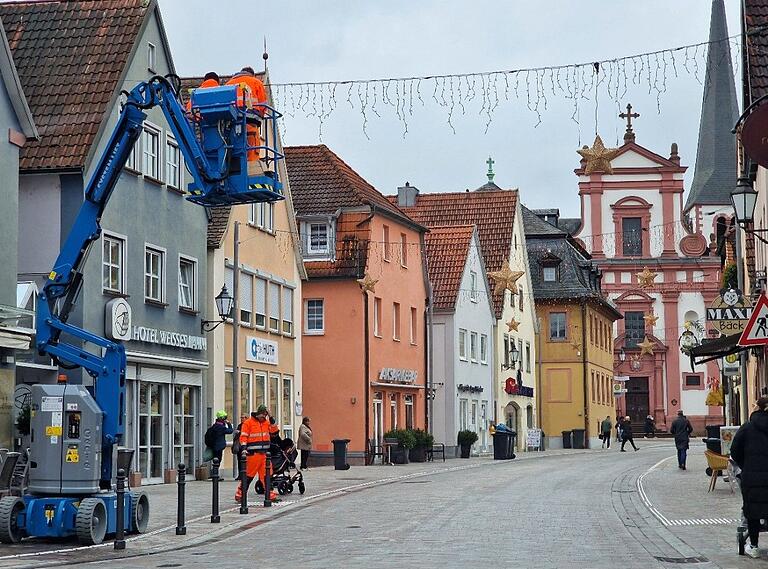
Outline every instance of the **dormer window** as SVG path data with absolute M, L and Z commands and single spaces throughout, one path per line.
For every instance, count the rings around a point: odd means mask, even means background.
M 333 257 L 333 246 L 334 240 L 331 222 L 325 220 L 310 220 L 302 223 L 302 239 L 305 259 L 318 260 L 331 260 Z
M 544 282 L 557 282 L 557 266 L 546 266 L 542 268 L 543 272 L 543 278 Z

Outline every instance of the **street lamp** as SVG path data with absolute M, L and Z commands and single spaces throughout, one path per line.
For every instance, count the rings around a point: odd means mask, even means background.
M 219 320 L 214 320 L 210 321 L 204 320 L 201 321 L 201 332 L 210 332 L 223 323 L 230 314 L 232 310 L 234 299 L 228 290 L 225 283 L 218 295 L 214 298 L 219 318 Z
M 626 353 L 623 347 L 622 347 L 619 352 L 618 357 L 620 362 L 623 363 L 626 361 Z
M 509 353 L 508 363 L 502 365 L 502 370 L 514 369 L 519 355 L 519 351 L 513 342 L 510 348 Z
M 739 177 L 736 188 L 731 193 L 731 201 L 735 214 L 737 223 L 742 226 L 753 222 L 754 212 L 758 195 L 753 188 L 749 178 L 743 177 Z

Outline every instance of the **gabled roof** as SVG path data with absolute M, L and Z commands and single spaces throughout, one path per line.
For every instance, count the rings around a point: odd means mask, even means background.
M 292 146 L 284 148 L 287 170 L 293 194 L 294 208 L 298 217 L 316 215 L 331 215 L 340 209 L 367 206 L 377 209 L 410 225 L 416 225 L 408 215 L 392 203 L 324 144 L 309 146 Z
M 428 272 L 430 281 L 433 286 L 433 307 L 437 310 L 451 310 L 455 307 L 474 232 L 474 225 L 432 227 L 426 235 L 426 252 L 428 260 Z
M 526 207 L 521 205 L 522 221 L 523 221 L 524 231 L 526 236 L 544 235 L 559 236 L 565 237 L 566 233 L 565 231 L 540 218 L 536 213 Z
M 29 139 L 37 138 L 39 135 L 21 84 L 13 59 L 10 47 L 8 43 L 7 37 L 2 27 L 2 23 L 0 20 L 0 75 L 23 133 Z
M 129 86 L 121 81 L 147 15 L 156 5 L 154 0 L 82 0 L 0 2 L 0 14 L 21 82 L 40 135 L 39 140 L 29 142 L 21 151 L 20 170 L 39 170 L 82 169 L 87 163 L 89 154 L 112 103 L 120 90 Z
M 748 76 L 745 88 L 745 94 L 750 103 L 768 93 L 768 34 L 765 29 L 759 29 L 768 26 L 768 0 L 745 0 L 743 5 L 746 37 Z
M 500 270 L 504 260 L 508 260 L 513 246 L 512 237 L 518 194 L 517 190 L 488 190 L 477 192 L 429 193 L 419 195 L 415 206 L 401 208 L 415 221 L 429 227 L 472 224 L 476 226 L 487 271 L 491 272 Z M 496 318 L 500 318 L 503 310 L 503 294 L 493 293 L 493 305 Z M 393 203 L 397 203 L 397 196 L 387 198 Z
M 696 205 L 726 205 L 730 203 L 730 193 L 737 177 L 736 138 L 731 132 L 739 116 L 739 112 L 734 81 L 729 41 L 720 41 L 728 37 L 727 22 L 723 0 L 713 0 L 711 17 L 708 54 L 707 59 L 695 170 L 691 187 L 684 210 L 686 212 Z

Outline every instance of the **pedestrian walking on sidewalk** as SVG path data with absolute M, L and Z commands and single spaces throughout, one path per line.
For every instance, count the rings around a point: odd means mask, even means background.
M 300 451 L 301 456 L 300 463 L 300 469 L 305 471 L 308 467 L 308 461 L 312 447 L 313 439 L 312 441 L 313 434 L 310 425 L 310 417 L 304 417 L 298 432 L 298 441 L 297 445 Z
M 211 451 L 211 459 L 216 458 L 221 462 L 223 450 L 226 448 L 226 435 L 232 434 L 233 430 L 232 424 L 227 419 L 227 413 L 221 410 L 216 413 L 216 421 L 209 427 L 204 436 L 204 440 L 206 447 Z
M 630 416 L 626 416 L 622 423 L 621 432 L 621 452 L 626 452 L 624 448 L 625 445 L 628 441 L 636 452 L 640 449 L 635 445 L 633 438 L 632 425 L 631 426 Z
M 741 469 L 741 489 L 743 501 L 743 514 L 747 521 L 749 540 L 744 552 L 753 559 L 760 556 L 758 549 L 758 540 L 761 524 L 761 519 L 768 519 L 768 397 L 763 396 L 758 399 L 748 422 L 739 429 L 733 439 L 730 452 L 730 457 Z
M 678 410 L 678 416 L 671 426 L 670 433 L 674 435 L 675 445 L 677 450 L 678 464 L 679 469 L 686 470 L 687 451 L 689 447 L 690 435 L 693 429 L 689 421 L 684 415 L 683 410 Z
M 610 448 L 610 443 L 612 432 L 613 426 L 609 416 L 607 416 L 601 423 L 600 429 L 601 433 L 602 443 L 602 448 Z
M 655 423 L 653 418 L 650 414 L 645 418 L 644 427 L 644 438 L 650 438 L 654 436 L 655 432 Z
M 621 432 L 622 424 L 623 420 L 621 416 L 617 415 L 616 418 L 615 428 L 616 430 L 616 443 L 621 442 L 621 437 L 622 439 Z
M 243 424 L 248 419 L 248 415 L 241 415 L 240 422 L 234 430 L 233 435 L 233 440 L 231 449 L 233 454 L 236 458 L 237 466 L 237 473 L 236 480 L 240 480 L 241 463 L 242 462 L 240 437 Z

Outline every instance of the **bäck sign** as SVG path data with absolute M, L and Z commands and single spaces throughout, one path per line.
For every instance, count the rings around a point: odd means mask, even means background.
M 753 312 L 753 308 L 748 298 L 744 297 L 739 290 L 731 288 L 722 291 L 721 295 L 714 299 L 714 300 L 706 312 L 706 318 L 708 325 L 724 335 L 730 335 L 743 331 Z
M 761 166 L 768 168 L 768 104 L 763 104 L 750 113 L 744 122 L 741 132 L 741 138 L 742 144 L 747 155 Z

